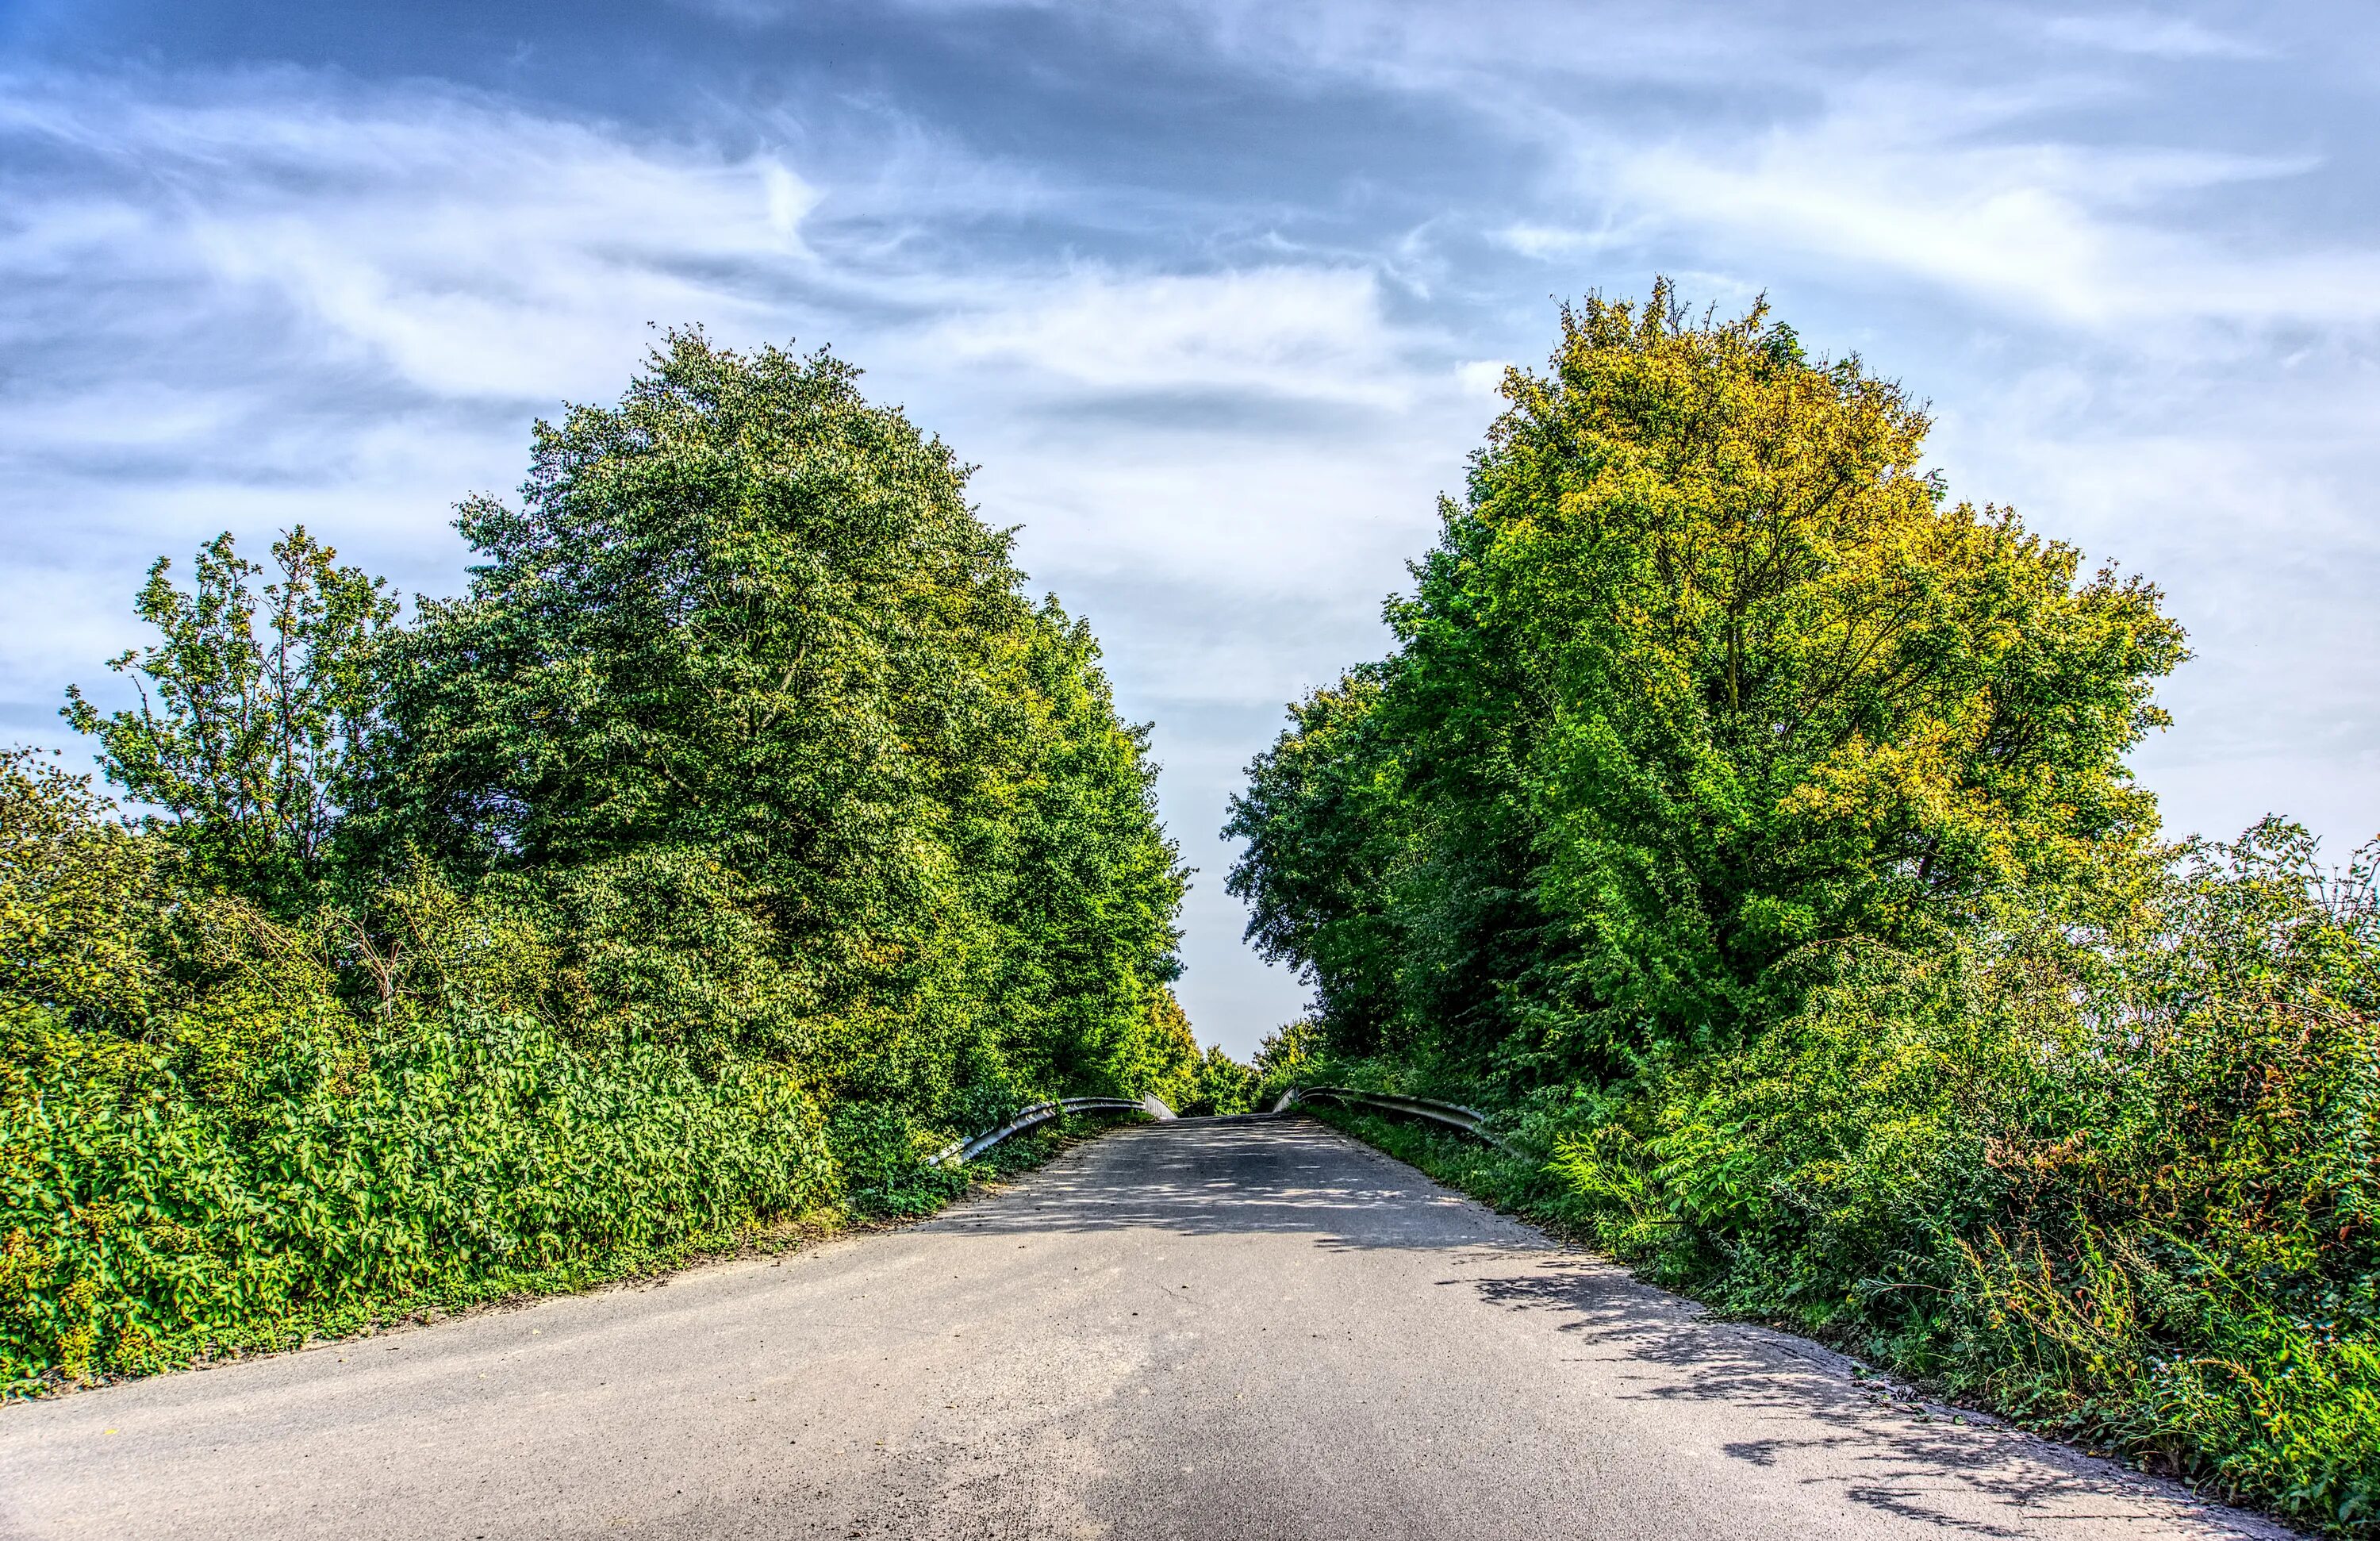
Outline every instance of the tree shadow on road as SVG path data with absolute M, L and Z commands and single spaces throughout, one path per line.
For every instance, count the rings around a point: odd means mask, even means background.
M 1928 1409 L 1883 1379 L 1863 1377 L 1851 1360 L 1789 1335 L 1713 1318 L 1694 1305 L 1486 1207 L 1308 1117 L 1185 1120 L 1129 1129 L 1084 1146 L 1011 1186 L 924 1223 L 926 1230 L 1020 1235 L 1144 1229 L 1187 1236 L 1269 1232 L 1304 1235 L 1326 1250 L 1473 1253 L 1462 1275 L 1440 1281 L 1496 1307 L 1544 1316 L 1633 1401 L 1725 1402 L 1744 1434 L 1720 1448 L 1725 1457 L 1829 1489 L 1846 1502 L 1903 1520 L 1978 1536 L 2015 1536 L 2091 1521 L 2142 1521 L 2142 1502 L 2209 1511 L 2183 1490 L 1999 1425 L 1951 1423 L 1949 1409 Z M 2291 1532 L 2224 1511 L 2213 1511 L 2245 1533 L 2283 1538 Z
M 1631 1401 L 1723 1402 L 1741 1415 L 1748 1436 L 1722 1446 L 1725 1455 L 1752 1465 L 1799 1474 L 1802 1482 L 1830 1486 L 1849 1502 L 1949 1531 L 1991 1537 L 2039 1534 L 2042 1523 L 2139 1519 L 2138 1499 L 2198 1511 L 2252 1535 L 2284 1538 L 2294 1532 L 2200 1501 L 2178 1485 L 2159 1481 L 1987 1419 L 1920 1401 L 1909 1391 L 1814 1343 L 1761 1328 L 1715 1319 L 1690 1303 L 1644 1283 L 1613 1264 L 1574 1254 L 1533 1262 L 1524 1273 L 1445 1280 L 1507 1309 L 1553 1315 L 1556 1330 L 1579 1340 L 1582 1359 L 1605 1361 Z M 2012 1511 L 2027 1521 L 2022 1530 L 1976 1516 L 1987 1508 Z M 1764 1420 L 1796 1430 L 1789 1436 L 1759 1437 Z M 2108 1505 L 2119 1492 L 2131 1501 Z
M 1440 1249 L 1492 1244 L 1551 1249 L 1555 1244 L 1533 1229 L 1488 1210 L 1418 1171 L 1305 1117 L 1255 1116 L 1143 1125 L 1105 1135 L 977 1203 L 956 1207 L 925 1224 L 925 1229 L 1014 1235 L 1150 1228 L 1185 1236 L 1268 1232 L 1310 1233 L 1319 1244 L 1335 1248 Z

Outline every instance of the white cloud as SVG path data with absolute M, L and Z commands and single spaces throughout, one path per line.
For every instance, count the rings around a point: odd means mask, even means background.
M 1806 273 L 1821 262 L 1915 279 L 2005 309 L 2034 312 L 2042 323 L 2113 328 L 2141 323 L 2367 324 L 2380 320 L 2380 249 L 2367 244 L 2253 245 L 2229 241 L 2177 215 L 2192 199 L 2236 185 L 2304 176 L 2320 168 L 2313 159 L 2089 145 L 2024 133 L 2027 117 L 2048 103 L 2030 95 L 1883 87 L 1846 90 L 1815 119 L 1776 126 L 1752 139 L 1674 138 L 1657 145 L 1593 143 L 1579 148 L 1577 186 L 1626 218 L 1651 221 L 1771 265 L 1788 260 Z
M 1512 361 L 1500 359 L 1467 360 L 1458 366 L 1455 372 L 1459 388 L 1466 394 L 1485 400 L 1498 400 L 1507 372 L 1514 367 Z
M 998 308 L 953 317 L 935 329 L 929 344 L 964 364 L 997 361 L 1084 389 L 1125 393 L 1220 392 L 1395 407 L 1410 402 L 1413 384 L 1401 358 L 1407 342 L 1383 315 L 1378 278 L 1365 268 L 1274 267 L 1216 273 L 1140 276 L 1089 272 L 1069 276 L 1035 294 L 1003 294 Z
M 1525 3 L 1477 13 L 1417 3 L 1361 6 L 1321 1 L 1180 0 L 1155 12 L 1256 74 L 1325 74 L 1459 108 L 1566 169 L 1544 204 L 1486 232 L 1493 243 L 1541 261 L 1603 263 L 1671 241 L 1727 240 L 1769 281 L 1788 261 L 1908 276 L 1998 307 L 2033 309 L 2048 323 L 2124 326 L 2143 320 L 2249 324 L 2362 324 L 2380 319 L 2380 245 L 2253 228 L 2232 232 L 2200 216 L 2207 198 L 2244 185 L 2310 179 L 2333 168 L 2313 152 L 2223 152 L 2106 133 L 2098 119 L 2138 100 L 2142 87 L 2117 68 L 2129 57 L 2265 58 L 2277 47 L 2147 10 L 2094 11 L 2042 19 L 2025 30 L 2091 53 L 2059 72 L 1990 67 L 2007 19 L 1914 7 L 1888 17 L 1747 4 L 1572 6 Z M 1615 82 L 1664 110 L 1641 115 Z
M 2216 31 L 2189 18 L 2157 16 L 2145 11 L 2093 16 L 2075 15 L 2054 18 L 2044 24 L 2044 32 L 2054 41 L 2117 53 L 2171 58 L 2253 58 L 2268 56 L 2270 50 L 2258 42 Z
M 633 144 L 593 127 L 534 115 L 454 92 L 411 91 L 343 98 L 288 77 L 232 81 L 232 97 L 160 103 L 116 83 L 16 84 L 0 108 L 0 137 L 22 152 L 71 157 L 88 178 L 72 198 L 32 205 L 0 250 L 0 273 L 82 273 L 286 307 L 315 334 L 322 354 L 367 361 L 431 394 L 551 399 L 615 375 L 623 351 L 638 347 L 641 322 L 706 316 L 748 322 L 761 312 L 734 280 L 738 272 L 797 269 L 810 261 L 800 229 L 820 195 L 790 168 L 765 154 L 731 158 L 680 148 Z
M 1492 233 L 1491 239 L 1524 256 L 1539 261 L 1572 260 L 1618 246 L 1623 238 L 1612 231 L 1595 232 L 1521 221 Z

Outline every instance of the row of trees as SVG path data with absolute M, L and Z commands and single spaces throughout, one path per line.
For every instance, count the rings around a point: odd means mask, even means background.
M 0 1339 L 11 1380 L 135 1365 L 420 1291 L 509 1288 L 541 1269 L 597 1269 L 828 1203 L 904 1203 L 923 1150 L 1037 1094 L 1152 1091 L 1188 1103 L 1212 1077 L 1169 989 L 1185 874 L 1157 819 L 1146 730 L 1119 721 L 1087 628 L 1024 591 L 1006 533 L 985 527 L 965 502 L 966 469 L 830 356 L 731 352 L 674 334 L 620 402 L 539 426 L 521 502 L 466 502 L 457 525 L 478 555 L 466 593 L 401 616 L 382 586 L 296 528 L 258 565 L 223 537 L 201 551 L 188 590 L 161 560 L 138 602 L 157 640 L 115 661 L 140 699 L 114 713 L 70 691 L 67 714 L 144 817 L 127 827 L 78 779 L 20 753 L 0 770 L 0 1025 L 6 1034 L 0 1183 Z
M 1643 306 L 1596 299 L 1566 310 L 1548 370 L 1509 374 L 1500 418 L 1407 593 L 1387 606 L 1396 649 L 1291 707 L 1291 726 L 1251 766 L 1226 832 L 1245 843 L 1229 885 L 1251 904 L 1250 940 L 1310 979 L 1329 1073 L 1500 1105 L 1533 1161 L 1482 1180 L 1731 1308 L 1793 1323 L 2034 1418 L 2338 1527 L 2369 1532 L 2380 1514 L 2380 945 L 2364 873 L 2330 883 L 2302 831 L 2272 822 L 2232 846 L 2168 846 L 2124 756 L 2165 719 L 2152 690 L 2188 654 L 2156 589 L 2030 531 L 2012 511 L 1955 501 L 1922 463 L 1925 410 L 1856 359 L 1815 360 L 1760 308 L 1732 322 L 1687 313 L 1665 285 Z

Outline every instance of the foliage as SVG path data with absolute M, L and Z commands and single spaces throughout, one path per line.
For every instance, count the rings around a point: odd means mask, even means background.
M 1146 731 L 1118 722 L 1090 635 L 1056 608 L 1026 601 L 1004 534 L 986 528 L 964 502 L 965 472 L 945 447 L 859 394 L 856 370 L 826 355 L 737 354 L 677 333 L 616 407 L 577 407 L 560 426 L 540 424 L 521 507 L 474 498 L 457 523 L 483 558 L 464 598 L 430 603 L 389 648 L 388 733 L 356 822 L 381 854 L 422 853 L 462 883 L 511 875 L 560 914 L 565 968 L 586 984 L 605 1021 L 704 1037 L 703 1051 L 786 1055 L 810 1065 L 820 1095 L 934 1107 L 975 1079 L 1104 1087 L 1146 1027 L 1151 993 L 1174 973 L 1172 919 L 1184 879 L 1156 819 Z
M 293 1045 L 353 1042 L 356 1025 L 332 995 L 333 969 L 311 933 L 277 924 L 244 901 L 209 889 L 191 892 L 182 848 L 101 817 L 105 807 L 84 777 L 67 775 L 21 749 L 0 756 L 0 1015 L 32 1036 L 17 1040 L 8 1062 L 19 1069 L 55 1053 L 115 1076 L 178 1081 L 229 1109 L 247 1110 L 269 1089 L 279 1057 Z
M 1326 1025 L 1343 1050 L 1416 1043 L 1530 1075 L 1609 1068 L 1648 1043 L 1730 1043 L 1797 995 L 1804 950 L 1847 937 L 1925 948 L 1979 921 L 2008 887 L 2058 883 L 2106 848 L 2154 833 L 2154 804 L 2131 783 L 2120 757 L 2162 717 L 2149 687 L 2184 654 L 2151 586 L 2105 571 L 2079 582 L 2076 552 L 2027 532 L 2010 511 L 1947 502 L 1940 482 L 1915 469 L 1928 419 L 1899 387 L 1858 365 L 1805 363 L 1756 309 L 1737 322 L 1690 322 L 1663 285 L 1643 309 L 1595 300 L 1562 313 L 1562 338 L 1547 375 L 1509 374 L 1500 418 L 1410 594 L 1389 604 L 1398 652 L 1301 702 L 1280 743 L 1255 762 L 1228 831 L 1248 842 L 1230 881 L 1252 904 L 1251 940 L 1314 977 Z
M 136 603 L 137 614 L 161 633 L 159 643 L 120 654 L 108 666 L 135 679 L 139 709 L 103 715 L 72 686 L 63 712 L 79 730 L 98 736 L 106 774 L 135 799 L 164 810 L 157 825 L 180 838 L 202 877 L 278 909 L 301 904 L 327 874 L 336 820 L 371 731 L 375 693 L 370 650 L 397 613 L 381 580 L 335 564 L 335 551 L 313 541 L 299 525 L 272 545 L 279 577 L 257 593 L 249 582 L 265 569 L 237 555 L 230 534 L 219 536 L 198 552 L 193 592 L 175 588 L 167 559 L 158 558 Z M 262 608 L 270 636 L 259 637 L 255 620 Z
M 1157 1095 L 1178 1112 L 1194 1094 L 1199 1062 L 1199 1049 L 1187 1014 L 1170 988 L 1162 988 L 1150 997 L 1142 1030 L 1135 1037 L 1133 1060 L 1126 1077 L 1143 1091 Z
M 1148 1023 L 1137 1037 L 1134 1061 L 1123 1078 L 1162 1100 L 1178 1114 L 1194 1117 L 1247 1111 L 1250 1072 L 1212 1045 L 1201 1051 L 1187 1015 L 1170 989 L 1161 987 L 1151 998 Z
M 8 997 L 27 1004 L 74 1014 L 84 1025 L 132 1033 L 148 1022 L 164 982 L 156 934 L 161 916 L 141 912 L 161 852 L 100 815 L 106 805 L 91 789 L 90 777 L 66 774 L 25 748 L 0 753 L 0 963 Z
M 1306 1078 L 1325 1049 L 1321 1030 L 1310 1016 L 1288 1023 L 1265 1037 L 1252 1059 L 1250 1068 L 1255 1078 L 1255 1099 L 1269 1103 L 1297 1082 Z
M 1667 1062 L 1594 1099 L 1555 1136 L 1565 1208 L 1612 1247 L 1729 1308 L 1821 1333 L 2050 1427 L 2302 1518 L 2367 1534 L 2380 1525 L 2380 949 L 2364 868 L 2352 873 L 2350 906 L 2335 906 L 2303 831 L 2269 822 L 2231 846 L 2194 847 L 2179 868 L 2151 873 L 2087 927 L 2043 914 L 1991 949 L 1966 946 L 1934 957 L 1863 951 L 1798 1013 L 1742 1052 Z
M 1246 937 L 1268 959 L 1295 964 L 1316 989 L 1318 1013 L 1335 1041 L 1354 1050 L 1377 1046 L 1397 1012 L 1402 931 L 1393 896 L 1415 834 L 1395 747 L 1384 734 L 1378 714 L 1384 670 L 1375 667 L 1355 671 L 1289 707 L 1293 725 L 1249 766 L 1247 787 L 1233 796 L 1224 836 L 1242 840 L 1247 848 L 1228 874 L 1227 888 L 1249 904 Z
M 397 1302 L 475 1283 L 490 1293 L 523 1281 L 725 1242 L 758 1220 L 795 1214 L 832 1195 L 834 1173 L 817 1110 L 788 1073 L 747 1062 L 722 1074 L 698 1070 L 680 1050 L 636 1038 L 575 1050 L 532 1019 L 462 1013 L 356 1056 L 285 1056 L 269 1117 L 246 1119 L 168 1078 L 129 1086 L 87 1072 L 55 1022 L 13 1019 L 4 1190 L 0 1188 L 0 1374 L 19 1389 L 42 1378 L 156 1368 L 212 1346 L 278 1341 L 357 1302 Z
M 1304 1074 L 1487 1106 L 1519 1156 L 1354 1113 L 1328 1115 L 1494 1200 L 1568 1227 L 1724 1309 L 1814 1333 L 2047 1428 L 2343 1535 L 2380 1535 L 2380 940 L 2370 853 L 2330 880 L 2302 831 L 2269 820 L 2233 844 L 2166 847 L 2121 757 L 2163 718 L 2149 691 L 2185 654 L 2150 585 L 2099 572 L 2000 509 L 1956 504 L 1918 467 L 1925 412 L 1854 360 L 1815 362 L 1759 309 L 1731 324 L 1688 319 L 1663 286 L 1643 310 L 1597 301 L 1567 311 L 1550 371 L 1507 377 L 1509 402 L 1410 594 L 1388 607 L 1399 649 L 1302 701 L 1232 807 L 1251 940 L 1314 982 L 1318 1045 L 1269 1045 L 1261 1067 L 1305 1051 Z
M 104 718 L 74 692 L 67 709 L 119 786 L 159 810 L 127 823 L 88 784 L 21 752 L 0 758 L 0 1381 L 19 1390 L 338 1328 L 426 1299 L 454 1303 L 604 1278 L 822 1214 L 917 1212 L 968 1181 L 922 1158 L 1044 1096 L 1172 1088 L 1183 1102 L 1232 1096 L 1228 1062 L 1201 1055 L 1169 987 L 1184 873 L 1157 818 L 1147 729 L 1119 722 L 1087 628 L 1024 593 L 1008 546 L 964 501 L 965 469 L 828 355 L 738 354 L 676 334 L 619 403 L 539 426 L 522 506 L 473 498 L 457 522 L 483 558 L 462 598 L 422 601 L 401 626 L 379 586 L 295 530 L 274 547 L 282 575 L 258 597 L 228 535 L 201 551 L 194 593 L 176 591 L 160 562 L 139 605 L 163 639 L 116 661 L 142 685 L 141 709 Z
M 1257 1084 L 1250 1068 L 1232 1059 L 1217 1045 L 1209 1045 L 1199 1058 L 1191 1091 L 1180 1111 L 1197 1116 L 1234 1116 L 1255 1110 L 1255 1093 Z

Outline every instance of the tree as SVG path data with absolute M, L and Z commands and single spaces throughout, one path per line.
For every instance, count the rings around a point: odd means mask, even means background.
M 1245 936 L 1268 960 L 1295 965 L 1319 993 L 1320 1010 L 1341 1048 L 1359 1052 L 1376 1049 L 1397 1013 L 1398 972 L 1402 943 L 1390 888 L 1402 854 L 1411 843 L 1394 754 L 1378 736 L 1382 671 L 1373 668 L 1355 671 L 1289 707 L 1293 725 L 1247 767 L 1247 787 L 1232 798 L 1224 835 L 1248 846 L 1227 878 L 1226 890 L 1250 905 Z
M 0 752 L 0 1013 L 30 1007 L 77 1017 L 84 1025 L 135 1034 L 147 1027 L 163 990 L 154 903 L 156 853 L 152 844 L 125 827 L 83 775 L 67 774 L 24 747 Z
M 1917 462 L 1929 421 L 1920 405 L 1852 359 L 1814 363 L 1761 307 L 1730 323 L 1689 318 L 1664 283 L 1643 308 L 1595 299 L 1561 313 L 1562 338 L 1545 376 L 1511 372 L 1500 418 L 1410 594 L 1388 606 L 1398 640 L 1358 741 L 1321 694 L 1256 767 L 1231 831 L 1250 842 L 1232 883 L 1257 899 L 1257 936 L 1318 971 L 1326 1022 L 1342 993 L 1378 987 L 1330 946 L 1361 930 L 1364 969 L 1392 960 L 1402 1030 L 1462 1049 L 1575 1064 L 1649 1041 L 1726 1041 L 1791 1001 L 1812 950 L 1853 938 L 1919 949 L 1988 920 L 1996 894 L 2066 882 L 2104 851 L 2152 836 L 2155 803 L 2131 782 L 2122 756 L 2163 718 L 2151 689 L 2186 653 L 2152 586 L 2106 570 L 2082 579 L 2074 550 L 2028 532 L 2011 510 L 1952 502 Z M 1329 763 L 1330 786 L 1395 788 L 1369 810 L 1341 799 L 1361 830 L 1315 816 L 1306 762 Z
M 137 613 L 161 634 L 161 641 L 110 660 L 110 668 L 134 676 L 138 709 L 103 715 L 71 686 L 62 713 L 78 730 L 99 738 L 101 767 L 131 798 L 164 810 L 159 818 L 202 875 L 273 909 L 285 909 L 314 893 L 328 874 L 334 830 L 377 722 L 372 652 L 398 611 L 380 579 L 336 564 L 336 552 L 315 542 L 299 525 L 272 545 L 278 577 L 258 593 L 250 582 L 266 569 L 239 556 L 227 531 L 199 551 L 191 592 L 173 586 L 168 559 L 159 558 L 136 602 Z M 267 635 L 256 628 L 261 608 Z
M 898 411 L 866 400 L 853 368 L 828 354 L 734 353 L 689 332 L 672 334 L 616 406 L 583 406 L 536 429 L 531 473 L 517 508 L 485 496 L 464 503 L 456 524 L 481 557 L 463 598 L 430 603 L 388 652 L 389 726 L 359 816 L 383 853 L 419 853 L 458 883 L 516 876 L 566 912 L 572 967 L 658 1032 L 717 1032 L 803 1059 L 842 1094 L 914 1101 L 941 1096 L 947 1079 L 1076 1085 L 1112 1074 L 1153 989 L 1170 977 L 1183 875 L 1157 819 L 1146 732 L 1119 722 L 1087 629 L 1023 595 L 1007 533 L 986 527 L 965 501 L 966 468 Z
M 480 556 L 467 592 L 397 625 L 377 585 L 291 530 L 271 584 L 223 538 L 203 549 L 188 593 L 157 564 L 139 605 L 162 639 L 116 661 L 140 687 L 139 709 L 104 716 L 75 691 L 66 708 L 121 788 L 156 809 L 140 823 L 29 751 L 0 752 L 0 1389 L 155 1367 L 441 1290 L 593 1277 L 838 1204 L 915 1214 L 953 1191 L 930 1154 L 1037 1099 L 1085 1092 L 1228 1099 L 1236 1067 L 1199 1049 L 1170 989 L 1185 873 L 1158 818 L 1149 727 L 1122 721 L 1087 624 L 1026 594 L 1009 540 L 966 504 L 966 468 L 828 354 L 737 353 L 675 333 L 620 400 L 539 426 L 525 496 L 467 501 L 459 525 Z

